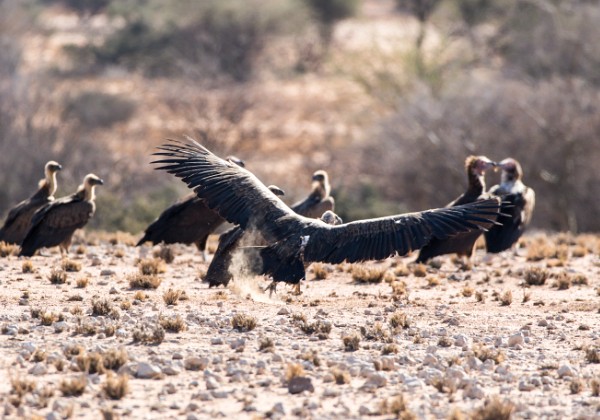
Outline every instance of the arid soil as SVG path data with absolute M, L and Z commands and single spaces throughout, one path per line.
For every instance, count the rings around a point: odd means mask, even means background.
M 293 294 L 293 288 L 281 283 L 273 297 L 260 290 L 270 283 L 264 278 L 238 276 L 227 289 L 211 289 L 200 279 L 208 266 L 194 247 L 176 246 L 161 252 L 161 247 L 132 248 L 133 239 L 123 235 L 89 235 L 73 246 L 68 260 L 52 249 L 28 260 L 10 255 L 0 259 L 1 312 L 0 411 L 5 418 L 189 418 L 450 418 L 500 418 L 511 413 L 514 418 L 594 418 L 600 415 L 600 302 L 600 237 L 534 234 L 525 237 L 519 250 L 506 252 L 490 259 L 479 249 L 472 269 L 449 256 L 438 259 L 426 266 L 409 264 L 416 256 L 352 265 L 313 264 L 298 296 Z

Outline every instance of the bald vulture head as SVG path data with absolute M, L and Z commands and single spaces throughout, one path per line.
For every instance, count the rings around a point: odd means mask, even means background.
M 57 187 L 56 178 L 56 173 L 62 169 L 61 165 L 55 161 L 48 161 L 45 165 L 44 172 L 45 178 L 39 182 L 41 188 L 45 183 L 48 187 L 48 192 L 49 196 L 53 196 L 56 191 Z
M 522 179 L 523 173 L 521 166 L 518 161 L 512 158 L 506 158 L 497 165 L 502 169 L 501 178 L 501 184 L 509 183 L 513 183 L 517 181 Z
M 91 174 L 86 175 L 84 179 L 82 184 L 78 188 L 78 193 L 82 193 L 85 200 L 89 201 L 95 199 L 95 187 L 99 185 L 103 185 L 104 181 L 100 178 L 94 174 L 90 173 Z
M 330 210 L 326 210 L 320 218 L 324 223 L 331 225 L 339 225 L 343 224 L 343 222 L 342 218 L 337 215 L 337 214 Z
M 318 190 L 322 192 L 322 197 L 326 197 L 329 196 L 331 187 L 330 186 L 327 172 L 323 170 L 319 170 L 314 172 L 312 177 L 313 185 L 313 190 Z

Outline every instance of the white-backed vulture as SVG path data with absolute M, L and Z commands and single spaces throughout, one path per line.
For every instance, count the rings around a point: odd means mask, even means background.
M 226 221 L 216 212 L 207 207 L 203 200 L 196 195 L 191 193 L 162 212 L 157 219 L 148 226 L 143 236 L 138 242 L 137 247 L 148 241 L 155 245 L 160 243 L 171 244 L 176 243 L 195 244 L 205 261 L 207 260 L 206 247 L 208 236 Z M 229 155 L 228 160 L 244 167 L 244 161 Z
M 84 227 L 95 212 L 95 186 L 104 184 L 102 179 L 93 174 L 87 174 L 78 189 L 74 194 L 55 200 L 41 208 L 33 215 L 30 228 L 21 245 L 20 256 L 32 256 L 39 248 L 59 246 L 62 253 L 68 251 L 75 230 Z
M 510 248 L 514 244 L 516 243 L 530 222 L 535 205 L 535 193 L 533 189 L 527 186 L 522 182 L 523 172 L 520 163 L 512 158 L 506 158 L 497 165 L 502 170 L 501 175 L 501 182 L 490 189 L 490 193 L 501 197 L 503 201 L 507 203 L 502 205 L 502 212 L 508 216 L 501 215 L 498 220 L 503 226 L 495 226 L 485 233 L 486 246 L 487 252 L 494 253 L 498 253 Z
M 259 251 L 262 262 L 261 274 L 271 275 L 274 282 L 281 281 L 296 284 L 305 277 L 305 266 L 312 262 L 340 263 L 382 259 L 396 255 L 404 255 L 429 243 L 432 238 L 443 239 L 458 233 L 487 229 L 495 223 L 500 207 L 500 200 L 495 198 L 459 206 L 357 221 L 335 226 L 329 225 L 320 220 L 297 215 L 265 186 L 250 172 L 216 156 L 189 137 L 187 141 L 172 140 L 160 147 L 156 154 L 162 158 L 154 163 L 161 164 L 157 169 L 164 170 L 180 178 L 214 210 L 231 223 L 238 225 L 243 229 L 257 230 L 268 244 Z
M 450 203 L 445 208 L 449 208 L 475 202 L 489 198 L 491 196 L 485 192 L 485 172 L 489 169 L 494 167 L 496 163 L 484 156 L 469 156 L 465 161 L 465 170 L 467 175 L 468 183 L 466 192 Z M 475 244 L 477 240 L 484 231 L 474 231 L 457 235 L 446 238 L 434 238 L 420 250 L 419 255 L 415 262 L 424 262 L 436 256 L 455 253 L 459 256 L 469 258 L 472 256 Z
M 57 186 L 56 173 L 62 169 L 61 165 L 54 161 L 48 161 L 45 166 L 44 170 L 45 178 L 40 180 L 38 190 L 29 198 L 21 202 L 11 209 L 0 231 L 0 240 L 7 243 L 20 245 L 24 238 L 29 228 L 33 214 L 41 207 L 53 201 Z

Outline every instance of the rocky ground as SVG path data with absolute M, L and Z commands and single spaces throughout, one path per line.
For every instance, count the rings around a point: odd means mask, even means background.
M 238 278 L 228 289 L 210 289 L 200 280 L 207 267 L 195 249 L 181 245 L 168 249 L 131 247 L 132 239 L 124 235 L 89 235 L 84 244 L 73 246 L 69 260 L 50 250 L 27 261 L 9 254 L 0 260 L 1 310 L 0 409 L 5 418 L 178 418 L 360 418 L 509 418 L 592 418 L 600 415 L 600 322 L 599 307 L 600 279 L 599 236 L 529 235 L 516 254 L 510 251 L 489 260 L 479 250 L 473 270 L 446 256 L 426 266 L 409 264 L 414 256 L 356 265 L 313 265 L 298 297 L 283 284 L 272 298 L 259 290 L 269 282 L 260 278 Z M 0 255 L 12 250 L 0 246 Z

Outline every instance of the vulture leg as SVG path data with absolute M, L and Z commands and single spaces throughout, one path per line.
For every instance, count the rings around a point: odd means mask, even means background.
M 208 254 L 206 251 L 206 245 L 208 237 L 209 236 L 204 236 L 206 237 L 202 238 L 196 242 L 195 243 L 202 256 L 203 262 L 207 262 L 208 260 Z
M 298 296 L 302 294 L 301 290 L 300 289 L 300 284 L 298 281 L 293 287 L 293 295 Z
M 277 281 L 273 280 L 264 290 L 263 288 L 263 292 L 266 292 L 268 289 L 269 291 L 269 296 L 270 298 L 275 291 L 276 294 Z

